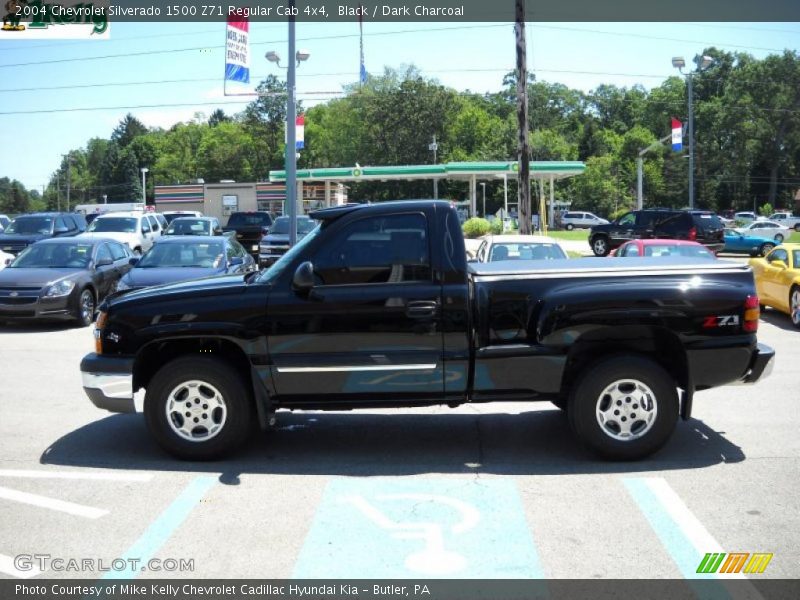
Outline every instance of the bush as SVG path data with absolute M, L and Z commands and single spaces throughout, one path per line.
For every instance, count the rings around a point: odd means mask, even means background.
M 495 218 L 490 224 L 490 232 L 494 235 L 498 235 L 503 233 L 503 224 L 502 220 Z
M 473 217 L 469 219 L 463 224 L 462 228 L 465 238 L 477 238 L 489 233 L 491 227 L 488 221 L 482 218 Z
M 774 211 L 772 205 L 769 203 L 764 203 L 758 210 L 759 215 L 767 217 L 771 215 Z

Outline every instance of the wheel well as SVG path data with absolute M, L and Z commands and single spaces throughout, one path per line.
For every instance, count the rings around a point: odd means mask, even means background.
M 623 327 L 607 327 L 583 334 L 571 347 L 567 357 L 566 365 L 562 378 L 561 393 L 566 397 L 582 371 L 599 361 L 615 354 L 634 354 L 651 359 L 667 371 L 676 382 L 677 386 L 685 390 L 690 389 L 689 372 L 685 350 L 676 334 L 662 328 L 641 326 L 627 326 Z
M 251 379 L 250 363 L 244 351 L 236 344 L 228 340 L 216 338 L 194 338 L 190 339 L 178 339 L 154 342 L 141 349 L 136 358 L 133 371 L 133 389 L 138 390 L 146 387 L 159 369 L 167 363 L 179 357 L 193 355 L 216 358 L 225 362 L 238 371 L 245 385 L 252 386 Z

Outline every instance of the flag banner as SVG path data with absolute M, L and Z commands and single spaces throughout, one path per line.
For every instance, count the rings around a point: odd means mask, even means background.
M 299 151 L 304 148 L 304 113 L 296 117 L 296 150 Z
M 249 23 L 246 17 L 233 16 L 228 19 L 226 41 L 226 59 L 225 80 L 247 84 L 250 82 L 249 58 Z
M 682 150 L 682 123 L 678 120 L 673 117 L 671 121 L 672 139 L 672 151 L 678 151 Z

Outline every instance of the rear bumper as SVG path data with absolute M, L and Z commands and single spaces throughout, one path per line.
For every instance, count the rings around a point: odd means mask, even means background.
M 81 372 L 84 391 L 93 404 L 97 407 L 112 412 L 128 413 L 137 412 L 133 396 L 133 358 L 107 357 L 93 353 L 85 356 L 81 362 Z
M 744 384 L 751 384 L 756 382 L 760 379 L 769 376 L 774 366 L 775 350 L 764 344 L 759 343 L 753 354 L 749 368 L 739 383 Z

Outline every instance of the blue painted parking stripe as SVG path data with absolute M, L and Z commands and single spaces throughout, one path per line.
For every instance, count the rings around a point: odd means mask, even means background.
M 295 566 L 293 578 L 544 578 L 543 572 L 535 545 L 529 530 L 515 482 L 504 479 L 456 479 L 386 478 L 365 479 L 337 478 L 329 482 Z
M 137 577 L 141 571 L 133 569 L 130 565 L 130 559 L 138 560 L 140 565 L 144 565 L 152 558 L 184 521 L 218 480 L 215 476 L 201 476 L 194 479 L 188 484 L 180 494 L 151 524 L 138 540 L 133 544 L 121 558 L 125 559 L 129 566 L 124 571 L 109 571 L 101 579 L 129 579 Z

